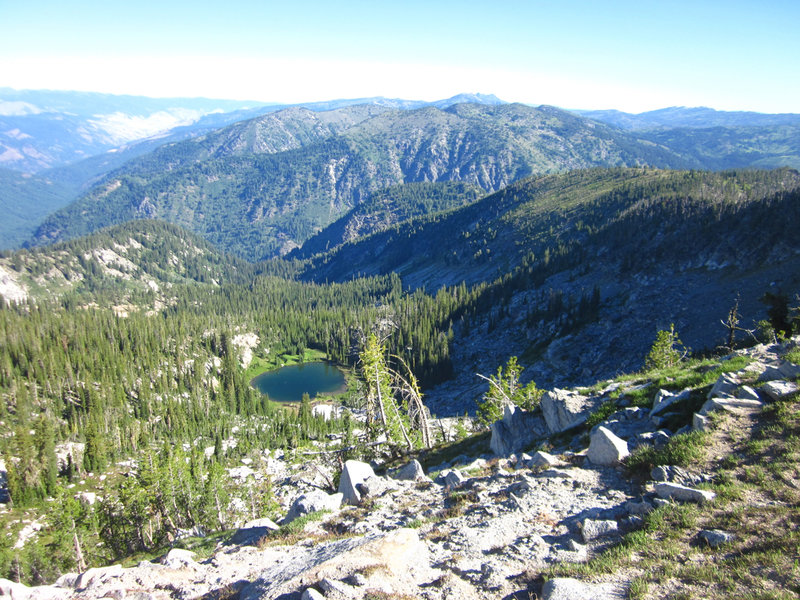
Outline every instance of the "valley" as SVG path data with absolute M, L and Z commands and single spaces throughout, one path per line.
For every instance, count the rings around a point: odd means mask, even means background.
M 632 548 L 665 569 L 642 538 L 659 535 L 659 523 L 685 523 L 675 531 L 696 535 L 688 521 L 731 528 L 732 513 L 750 506 L 730 490 L 740 480 L 755 495 L 791 503 L 796 472 L 795 423 L 800 317 L 800 180 L 795 116 L 678 109 L 635 115 L 604 111 L 578 114 L 547 106 L 533 107 L 476 95 L 433 104 L 370 99 L 207 115 L 189 129 L 139 143 L 118 160 L 100 156 L 36 173 L 0 172 L 0 198 L 10 217 L 0 264 L 0 401 L 3 507 L 0 513 L 0 593 L 27 598 L 315 598 L 365 598 L 552 597 L 543 581 L 583 575 L 604 559 L 616 569 L 591 580 L 603 598 L 649 586 L 654 598 L 674 583 L 671 575 L 648 575 L 622 550 Z M 345 371 L 345 382 L 327 395 L 284 403 L 251 387 L 253 376 L 286 363 L 310 366 L 323 359 Z M 781 433 L 759 438 L 780 456 L 791 483 L 766 483 L 739 461 L 744 443 L 734 431 L 758 431 L 777 418 Z M 353 460 L 378 473 L 346 510 L 326 505 L 346 481 L 344 466 Z M 595 463 L 590 444 L 601 425 L 617 434 L 635 458 Z M 659 484 L 687 484 L 725 499 L 696 510 L 658 494 Z M 653 340 L 676 331 L 677 364 L 652 364 Z M 650 481 L 651 467 L 688 468 L 692 477 Z M 390 556 L 393 545 L 414 553 L 420 562 L 400 567 Z M 362 545 L 390 558 L 379 564 L 358 563 Z M 498 439 L 504 428 L 528 434 L 510 450 Z M 517 426 L 504 406 L 526 392 Z M 750 592 L 762 581 L 753 569 L 749 576 L 731 575 Z M 422 471 L 407 480 L 394 474 L 414 458 Z M 681 445 L 697 445 L 697 457 L 675 459 Z M 777 587 L 799 590 L 796 568 Z M 593 537 L 590 528 L 611 522 L 614 531 Z M 734 376 L 735 390 L 722 393 L 716 385 Z M 495 402 L 493 423 L 483 422 L 487 402 Z M 714 597 L 725 597 L 726 583 L 714 579 Z M 798 515 L 764 516 L 791 525 Z M 714 440 L 722 454 L 700 452 Z M 787 566 L 777 559 L 766 579 Z M 676 406 L 660 416 L 664 398 Z

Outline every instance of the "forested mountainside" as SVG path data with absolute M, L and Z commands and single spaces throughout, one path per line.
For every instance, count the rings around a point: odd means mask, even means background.
M 783 125 L 765 126 L 661 129 L 637 132 L 641 138 L 663 145 L 688 158 L 703 164 L 706 169 L 726 169 L 747 167 L 766 168 L 790 167 L 796 169 L 800 168 L 800 124 L 784 124 Z
M 480 187 L 462 182 L 420 182 L 394 186 L 377 192 L 336 221 L 308 240 L 302 246 L 291 253 L 288 258 L 303 258 L 331 250 L 343 244 L 372 234 L 416 217 L 421 217 L 463 206 L 481 198 L 486 194 Z
M 36 228 L 48 215 L 71 201 L 75 196 L 75 190 L 69 186 L 42 175 L 30 175 L 0 167 L 0 207 L 3 217 L 0 227 L 0 248 L 14 248 L 19 247 L 32 236 Z
M 679 172 L 648 169 L 599 169 L 527 179 L 461 209 L 401 224 L 307 261 L 304 277 L 319 281 L 345 281 L 357 276 L 399 273 L 406 287 L 434 290 L 444 285 L 477 285 L 493 298 L 492 308 L 455 337 L 454 360 L 464 395 L 475 393 L 474 373 L 492 369 L 486 358 L 500 352 L 522 355 L 532 366 L 527 375 L 546 385 L 578 384 L 620 368 L 633 370 L 657 327 L 678 326 L 687 345 L 697 350 L 714 347 L 720 341 L 708 325 L 723 318 L 739 296 L 743 316 L 752 324 L 764 316 L 765 305 L 758 300 L 767 292 L 791 296 L 800 289 L 800 243 L 791 224 L 799 216 L 800 177 L 796 171 Z M 444 394 L 455 407 L 452 384 Z
M 714 170 L 748 167 L 763 168 L 791 167 L 800 169 L 800 114 L 766 114 L 751 112 L 728 112 L 699 107 L 695 108 L 673 107 L 636 114 L 631 114 L 613 110 L 601 111 L 576 111 L 579 115 L 609 124 L 634 134 L 638 137 L 669 148 L 689 161 L 701 164 L 702 168 Z
M 402 112 L 373 106 L 356 106 L 320 114 L 296 108 L 247 121 L 200 138 L 167 145 L 113 173 L 77 201 L 49 217 L 36 232 L 35 243 L 67 239 L 134 218 L 158 218 L 184 226 L 225 250 L 251 260 L 287 253 L 377 191 L 401 183 L 432 181 L 462 181 L 493 191 L 534 173 L 598 166 L 649 164 L 664 167 L 695 166 L 661 146 L 638 140 L 620 131 L 551 107 L 532 108 L 520 105 L 482 106 L 462 103 L 443 110 L 431 107 Z

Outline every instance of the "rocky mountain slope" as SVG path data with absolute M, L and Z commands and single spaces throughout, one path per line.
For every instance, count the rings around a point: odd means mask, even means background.
M 189 228 L 223 249 L 252 260 L 286 253 L 377 191 L 400 183 L 434 181 L 462 181 L 493 191 L 530 174 L 593 166 L 650 164 L 665 167 L 695 166 L 652 142 L 641 143 L 625 133 L 550 107 L 531 108 L 520 105 L 488 106 L 461 103 L 443 110 L 432 107 L 406 111 L 371 105 L 351 107 L 321 113 L 295 108 L 257 118 L 199 138 L 168 145 L 112 174 L 82 198 L 48 218 L 37 231 L 35 243 L 67 239 L 134 218 L 160 218 Z
M 113 289 L 116 301 L 124 303 L 126 296 L 144 293 L 153 294 L 155 301 L 163 306 L 170 297 L 169 288 L 175 284 L 194 283 L 215 286 L 225 283 L 246 281 L 254 272 L 252 265 L 220 253 L 203 239 L 167 223 L 142 220 L 113 227 L 80 239 L 30 251 L 22 250 L 0 259 L 0 295 L 8 302 L 25 302 L 29 297 L 41 301 L 71 292 L 79 296 L 83 293 L 89 301 L 97 301 L 104 288 Z
M 489 598 L 606 599 L 626 597 L 657 598 L 681 593 L 726 599 L 732 581 L 743 595 L 767 585 L 780 594 L 800 586 L 789 555 L 764 564 L 761 542 L 778 547 L 791 542 L 782 519 L 797 520 L 797 470 L 756 478 L 741 451 L 746 447 L 754 455 L 774 447 L 773 459 L 783 467 L 796 449 L 782 449 L 800 426 L 789 410 L 798 402 L 798 337 L 786 343 L 757 346 L 717 360 L 694 363 L 671 371 L 599 383 L 590 390 L 553 390 L 543 397 L 540 409 L 531 413 L 507 408 L 504 419 L 492 425 L 491 452 L 474 437 L 450 448 L 460 456 L 429 453 L 397 470 L 354 461 L 345 462 L 336 494 L 331 491 L 330 463 L 308 454 L 294 458 L 265 451 L 259 464 L 244 468 L 241 477 L 271 477 L 281 500 L 282 526 L 265 518 L 245 524 L 203 556 L 177 548 L 128 568 L 117 565 L 62 576 L 54 585 L 30 588 L 8 581 L 0 581 L 2 593 L 18 599 L 134 598 L 144 600 L 234 598 L 241 599 Z M 688 562 L 707 570 L 669 569 L 667 564 Z M 758 512 L 758 527 L 745 518 Z

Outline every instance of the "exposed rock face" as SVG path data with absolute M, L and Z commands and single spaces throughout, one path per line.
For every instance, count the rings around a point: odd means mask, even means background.
M 521 409 L 512 405 L 505 405 L 503 419 L 492 424 L 491 429 L 492 434 L 490 446 L 495 455 L 507 457 L 523 449 L 545 433 L 541 417 L 536 414 Z
M 708 394 L 708 398 L 731 398 L 735 397 L 741 385 L 741 381 L 735 374 L 725 373 L 720 376 Z
M 347 460 L 344 465 L 337 491 L 343 495 L 343 501 L 345 504 L 356 505 L 361 501 L 361 495 L 356 486 L 370 477 L 375 477 L 375 473 L 370 465 L 363 462 L 352 460 Z
M 557 433 L 576 426 L 584 422 L 600 402 L 600 398 L 590 398 L 571 391 L 556 388 L 545 393 L 542 398 L 541 405 L 547 427 L 550 433 Z
M 321 544 L 308 548 L 300 548 L 287 554 L 285 562 L 264 570 L 256 581 L 242 590 L 239 600 L 263 600 L 275 598 L 301 588 L 313 585 L 325 578 L 341 581 L 357 573 L 367 574 L 370 588 L 394 594 L 415 594 L 418 590 L 413 573 L 420 575 L 420 571 L 430 570 L 428 547 L 420 539 L 417 531 L 410 529 L 399 529 L 384 535 L 371 535 Z
M 688 399 L 691 390 L 687 389 L 683 390 L 678 394 L 674 394 L 661 388 L 657 393 L 654 399 L 653 406 L 650 412 L 651 417 L 663 412 L 667 408 L 681 401 Z
M 590 439 L 590 444 L 587 456 L 590 462 L 597 465 L 612 466 L 618 465 L 629 453 L 627 442 L 618 437 L 611 431 L 601 426 L 592 435 Z

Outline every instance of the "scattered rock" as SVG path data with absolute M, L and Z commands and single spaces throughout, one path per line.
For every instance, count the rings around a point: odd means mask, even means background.
M 641 446 L 645 445 L 652 446 L 658 450 L 664 447 L 670 439 L 670 435 L 664 430 L 659 430 L 654 432 L 646 432 L 637 436 L 636 441 L 636 446 Z
M 361 499 L 361 495 L 356 488 L 357 484 L 362 483 L 369 477 L 375 477 L 375 473 L 370 465 L 363 462 L 352 460 L 345 461 L 337 491 L 343 495 L 343 503 L 353 505 L 357 505 Z
M 65 591 L 52 586 L 45 586 L 29 587 L 22 584 L 5 579 L 0 579 L 0 597 L 7 597 L 13 600 L 61 600 Z
M 389 472 L 389 476 L 396 480 L 417 481 L 424 481 L 429 479 L 425 474 L 421 465 L 415 458 L 412 461 L 402 467 Z
M 78 576 L 75 586 L 76 589 L 87 589 L 97 585 L 107 580 L 121 576 L 123 571 L 122 566 L 118 564 L 106 567 L 91 568 Z
M 695 502 L 702 503 L 713 500 L 716 496 L 716 493 L 706 490 L 702 490 L 674 483 L 663 482 L 655 485 L 656 492 L 662 499 L 675 500 L 682 502 Z
M 542 451 L 538 451 L 524 463 L 531 468 L 545 468 L 563 466 L 565 463 L 561 460 L 550 454 Z
M 398 529 L 385 534 L 376 534 L 316 544 L 306 547 L 293 547 L 291 556 L 286 556 L 286 560 L 263 570 L 254 582 L 244 588 L 240 593 L 239 600 L 260 600 L 279 597 L 313 585 L 325 578 L 341 581 L 359 572 L 367 578 L 367 587 L 392 592 L 398 595 L 416 595 L 418 588 L 416 576 L 423 578 L 430 572 L 430 554 L 427 546 L 414 529 Z
M 583 521 L 581 529 L 583 540 L 587 543 L 598 538 L 614 534 L 618 532 L 618 525 L 616 521 L 612 520 L 599 520 L 587 519 Z
M 728 398 L 713 398 L 706 401 L 701 408 L 700 415 L 706 415 L 712 412 L 719 411 L 725 411 L 735 413 L 742 410 L 757 409 L 763 407 L 763 403 L 759 400 Z
M 720 530 L 702 530 L 698 536 L 705 541 L 711 548 L 717 548 L 725 544 L 730 543 L 735 540 L 735 535 L 731 533 Z
M 564 479 L 572 478 L 570 472 L 562 469 L 554 469 L 545 470 L 537 474 L 538 477 L 551 478 L 566 478 Z
M 774 380 L 763 385 L 760 389 L 770 398 L 775 401 L 784 399 L 791 395 L 797 393 L 799 388 L 797 384 L 793 382 L 782 380 Z
M 278 525 L 268 518 L 263 518 L 246 523 L 243 527 L 237 530 L 231 538 L 230 543 L 238 545 L 256 545 L 272 531 L 279 529 Z
M 595 584 L 588 584 L 572 578 L 555 578 L 547 581 L 544 585 L 542 591 L 542 600 L 617 600 L 626 596 L 621 586 L 613 583 Z
M 198 565 L 194 559 L 195 553 L 191 551 L 183 549 L 174 548 L 167 553 L 167 554 L 160 562 L 165 566 L 172 569 L 181 569 L 190 566 Z
M 329 510 L 334 511 L 340 509 L 344 495 L 340 493 L 330 495 L 321 490 L 314 490 L 297 498 L 293 503 L 288 513 L 283 522 L 286 524 L 303 515 L 323 510 Z
M 618 437 L 609 430 L 601 426 L 592 434 L 588 451 L 587 456 L 590 462 L 597 465 L 613 466 L 618 465 L 621 460 L 628 456 L 629 452 L 627 442 Z
M 651 472 L 651 478 L 657 482 L 665 482 L 676 483 L 687 486 L 696 485 L 702 482 L 704 478 L 698 475 L 693 474 L 680 467 L 671 465 L 664 465 L 654 467 Z
M 439 480 L 441 480 L 444 486 L 449 489 L 453 489 L 459 487 L 466 479 L 460 471 L 455 469 L 443 471 L 440 475 Z
M 653 505 L 648 502 L 643 500 L 642 502 L 629 501 L 625 504 L 625 508 L 630 515 L 641 516 L 647 515 L 654 510 Z
M 363 482 L 356 484 L 356 489 L 360 496 L 360 500 L 367 498 L 374 498 L 379 496 L 386 492 L 390 487 L 390 482 L 381 477 L 375 476 L 366 478 Z
M 319 586 L 325 594 L 325 598 L 341 598 L 346 599 L 355 598 L 357 595 L 361 595 L 353 587 L 345 583 L 326 577 L 319 582 Z
M 711 427 L 711 422 L 708 416 L 697 413 L 693 414 L 692 427 L 693 430 L 702 431 L 709 431 Z

